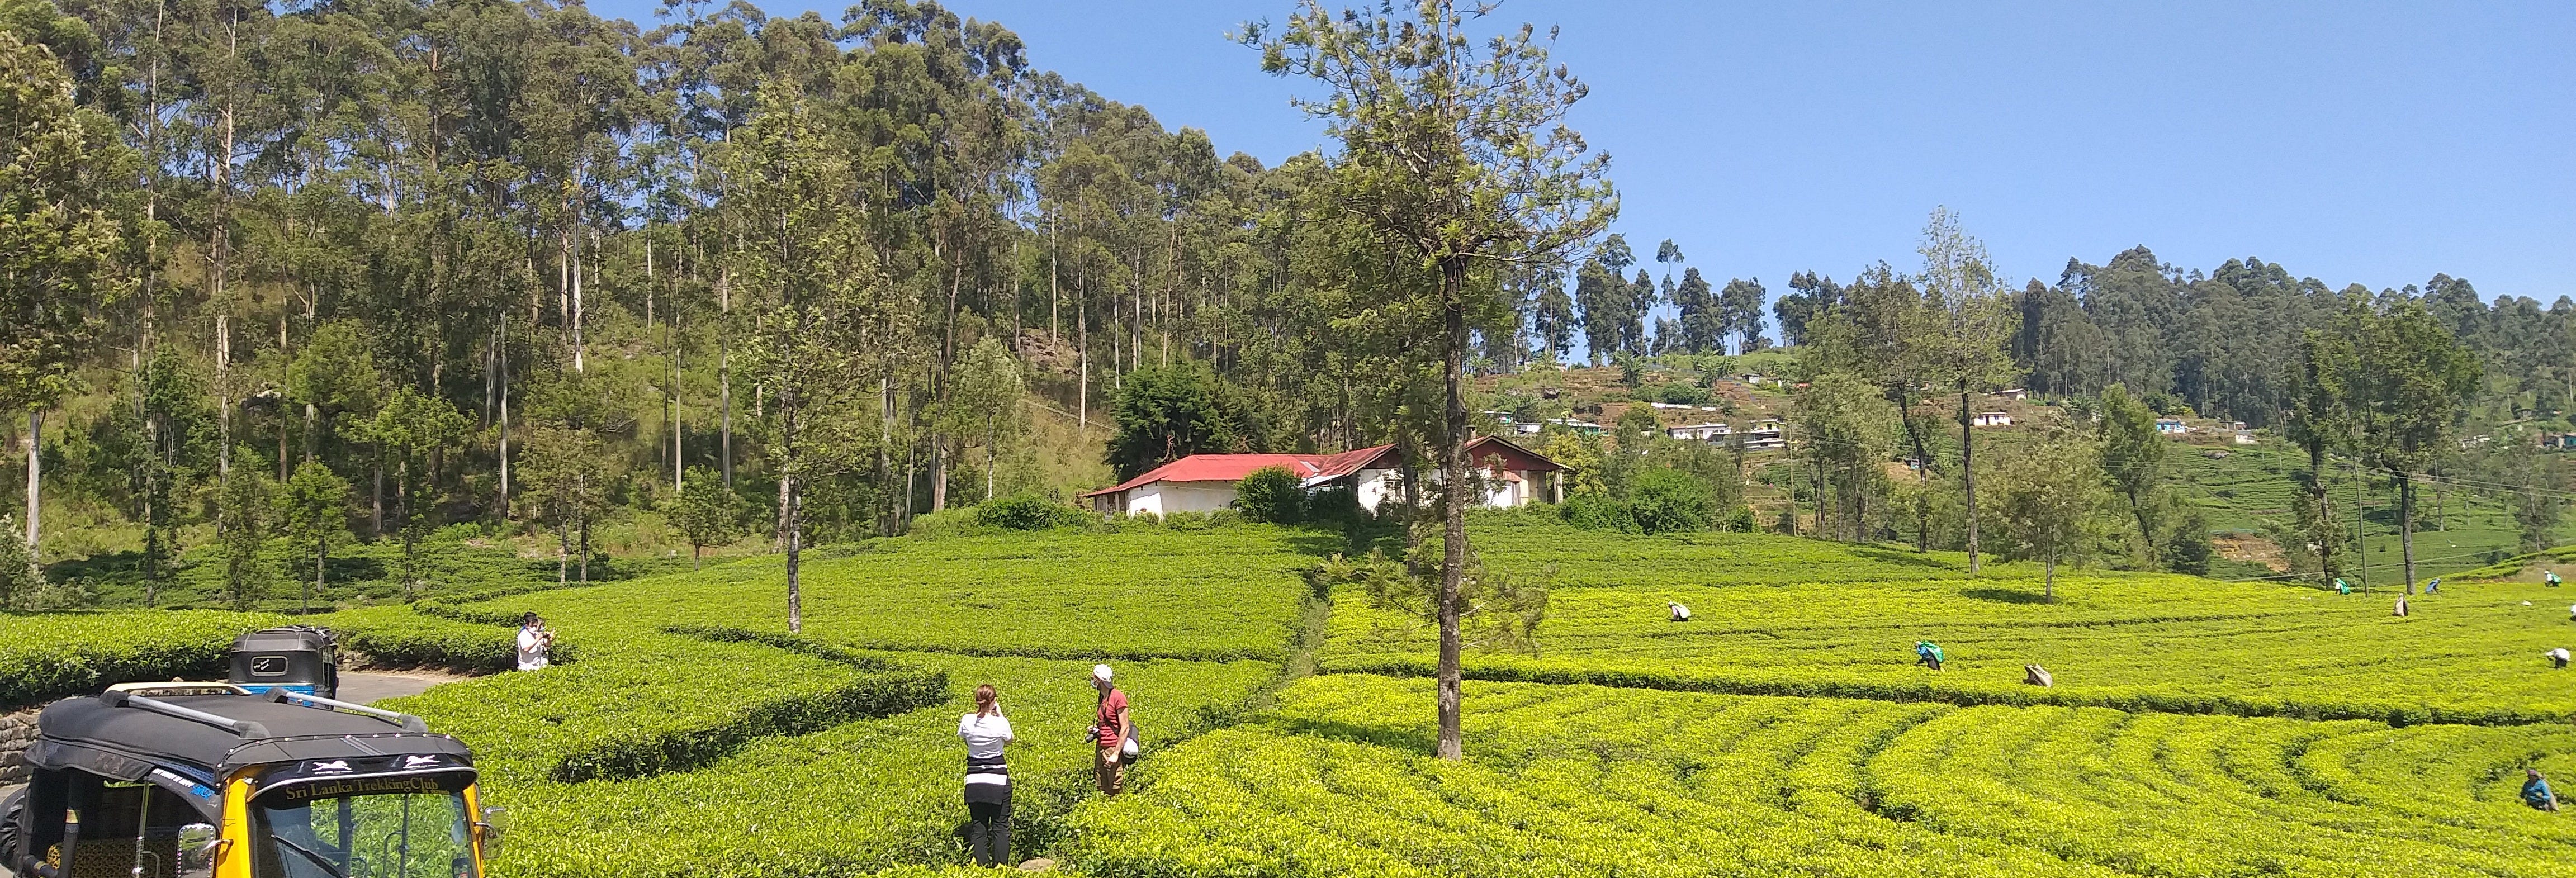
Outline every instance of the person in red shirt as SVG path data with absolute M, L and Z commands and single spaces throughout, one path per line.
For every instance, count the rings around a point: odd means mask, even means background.
M 1126 758 L 1129 754 L 1127 747 L 1133 736 L 1127 695 L 1112 685 L 1112 669 L 1104 664 L 1094 666 L 1092 682 L 1100 695 L 1093 734 L 1096 744 L 1095 774 L 1099 790 L 1103 795 L 1116 796 L 1122 789 Z

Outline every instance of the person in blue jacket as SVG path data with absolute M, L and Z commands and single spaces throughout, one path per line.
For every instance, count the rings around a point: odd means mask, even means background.
M 2557 799 L 2541 772 L 2537 768 L 2527 769 L 2527 780 L 2521 791 L 2521 795 L 2526 804 L 2535 809 L 2554 812 L 2560 810 Z
M 1936 672 L 1941 670 L 1944 659 L 1944 653 L 1940 646 L 1927 640 L 1918 640 L 1916 647 L 1918 655 L 1918 665 L 1927 667 Z

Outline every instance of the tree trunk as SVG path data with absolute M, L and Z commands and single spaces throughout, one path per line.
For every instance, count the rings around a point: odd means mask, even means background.
M 730 323 L 719 323 L 719 379 L 721 404 L 720 448 L 722 481 L 728 492 L 734 488 L 734 456 L 732 452 L 732 398 L 730 392 L 729 353 Z M 721 312 L 729 316 L 729 294 L 730 266 L 719 272 L 718 287 Z
M 380 449 L 371 465 L 371 522 L 370 527 L 372 540 L 381 540 L 383 535 L 384 505 L 383 500 L 384 468 Z
M 591 558 L 590 540 L 590 514 L 585 512 L 579 522 L 578 548 L 579 552 L 579 581 L 585 584 L 589 584 L 589 562 Z M 584 480 L 586 493 L 586 476 Z
M 1467 265 L 1462 257 L 1452 257 L 1441 266 L 1445 323 L 1443 337 L 1444 425 L 1439 458 L 1443 476 L 1444 547 L 1437 609 L 1439 633 L 1437 758 L 1455 761 L 1462 758 L 1460 595 L 1467 547 L 1465 515 L 1467 501 L 1465 448 L 1468 420 L 1461 389 L 1467 338 L 1464 297 Z
M 495 383 L 497 390 L 499 481 L 499 511 L 505 522 L 510 516 L 510 441 L 506 348 L 506 326 L 508 313 L 505 309 L 500 316 L 497 331 L 499 340 L 495 349 Z
M 40 498 L 41 474 L 41 432 L 43 417 L 41 411 L 30 410 L 28 414 L 27 459 L 25 497 L 26 510 L 25 527 L 25 539 L 31 571 L 40 571 L 39 545 L 41 513 Z
M 2052 545 L 2047 550 L 2044 562 L 2044 602 L 2054 604 L 2053 580 L 2057 557 L 2056 547 Z
M 801 633 L 801 589 L 800 572 L 801 550 L 801 499 L 795 477 L 791 474 L 782 474 L 782 483 L 785 487 L 782 508 L 787 545 L 786 569 L 788 626 L 790 633 Z
M 327 557 L 327 543 L 317 542 L 316 565 L 316 574 L 311 584 L 306 590 L 304 597 L 300 604 L 300 613 L 310 613 L 310 601 L 323 588 Z
M 558 585 L 568 584 L 570 580 L 569 564 L 570 550 L 570 539 L 566 522 L 558 522 L 556 529 L 559 537 L 558 566 Z
M 2364 477 L 2356 464 L 2353 469 L 2355 504 L 2355 544 L 2358 576 L 2365 592 L 2370 589 L 2369 560 L 2365 539 L 2366 505 L 2363 498 Z
M 1967 549 L 1969 556 L 1969 573 L 1973 575 L 1981 572 L 1981 561 L 1973 468 L 1973 435 L 1971 431 L 1970 397 L 1962 381 L 1960 396 L 1960 423 L 1962 431 L 1962 471 Z
M 2400 473 L 2398 477 L 2399 509 L 2399 527 L 2401 539 L 2401 551 L 2403 566 L 2404 594 L 2414 594 L 2415 574 L 2415 560 L 2412 544 L 2412 509 L 2415 491 L 2411 473 Z

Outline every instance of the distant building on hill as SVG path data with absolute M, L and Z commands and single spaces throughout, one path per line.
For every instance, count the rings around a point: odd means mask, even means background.
M 2022 401 L 2027 399 L 2028 391 L 2022 388 L 2011 388 L 1999 391 L 1994 395 L 1999 398 L 2010 401 Z
M 1403 454 L 1392 444 L 1333 454 L 1199 454 L 1176 460 L 1113 487 L 1082 494 L 1096 513 L 1109 514 L 1204 512 L 1228 508 L 1236 497 L 1237 484 L 1252 472 L 1267 467 L 1280 466 L 1298 477 L 1307 491 L 1328 487 L 1351 487 L 1363 508 L 1372 510 L 1402 490 Z M 1545 457 L 1500 437 L 1481 437 L 1469 443 L 1467 451 L 1472 468 L 1488 487 L 1484 506 L 1512 507 L 1559 500 L 1561 467 Z M 1427 479 L 1436 485 L 1440 474 L 1426 471 Z
M 1998 427 L 2009 426 L 2014 422 L 2009 413 L 1998 411 L 1975 413 L 1970 420 L 1974 427 Z
M 1744 434 L 1743 447 L 1748 451 L 1764 451 L 1783 450 L 1787 447 L 1783 422 L 1772 419 L 1765 419 L 1753 422 Z
M 2158 433 L 2168 435 L 2181 435 L 2188 432 L 2188 426 L 2179 418 L 2160 418 L 2155 423 L 2155 428 Z
M 1667 428 L 1666 432 L 1672 439 L 1688 441 L 1719 442 L 1730 441 L 1733 437 L 1733 429 L 1731 425 L 1721 422 L 1683 425 Z

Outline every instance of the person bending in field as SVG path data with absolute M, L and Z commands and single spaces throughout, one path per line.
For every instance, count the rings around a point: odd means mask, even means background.
M 548 667 L 553 633 L 545 627 L 541 618 L 535 612 L 526 612 L 523 617 L 515 642 L 517 669 L 521 671 L 534 671 Z
M 1944 653 L 1940 646 L 1927 640 L 1918 640 L 1916 647 L 1918 655 L 1917 665 L 1927 667 L 1936 672 L 1941 671 L 1944 659 Z
M 2538 810 L 2554 812 L 2560 810 L 2558 801 L 2542 773 L 2536 768 L 2527 769 L 2527 779 L 2521 790 L 2521 795 L 2526 804 Z
M 2563 647 L 2546 651 L 2543 655 L 2553 661 L 2555 669 L 2563 669 L 2568 666 L 2571 656 L 2570 651 Z
M 1671 621 L 1676 622 L 1688 622 L 1691 617 L 1691 611 L 1684 605 L 1674 602 L 1668 602 Z
M 2408 603 L 2405 597 L 2401 596 L 2396 599 L 2393 615 L 2399 617 L 2406 617 L 2408 614 Z
M 983 684 L 974 691 L 976 710 L 962 716 L 958 733 L 967 746 L 964 798 L 970 814 L 968 837 L 970 853 L 977 866 L 1009 865 L 1011 830 L 1011 787 L 1004 747 L 1014 740 L 1011 725 L 998 706 L 998 693 L 993 685 Z
M 1093 684 L 1100 695 L 1092 735 L 1096 745 L 1095 771 L 1098 788 L 1103 795 L 1114 796 L 1122 791 L 1126 760 L 1137 753 L 1133 724 L 1129 714 L 1128 696 L 1113 685 L 1111 667 L 1099 663 L 1093 670 Z

